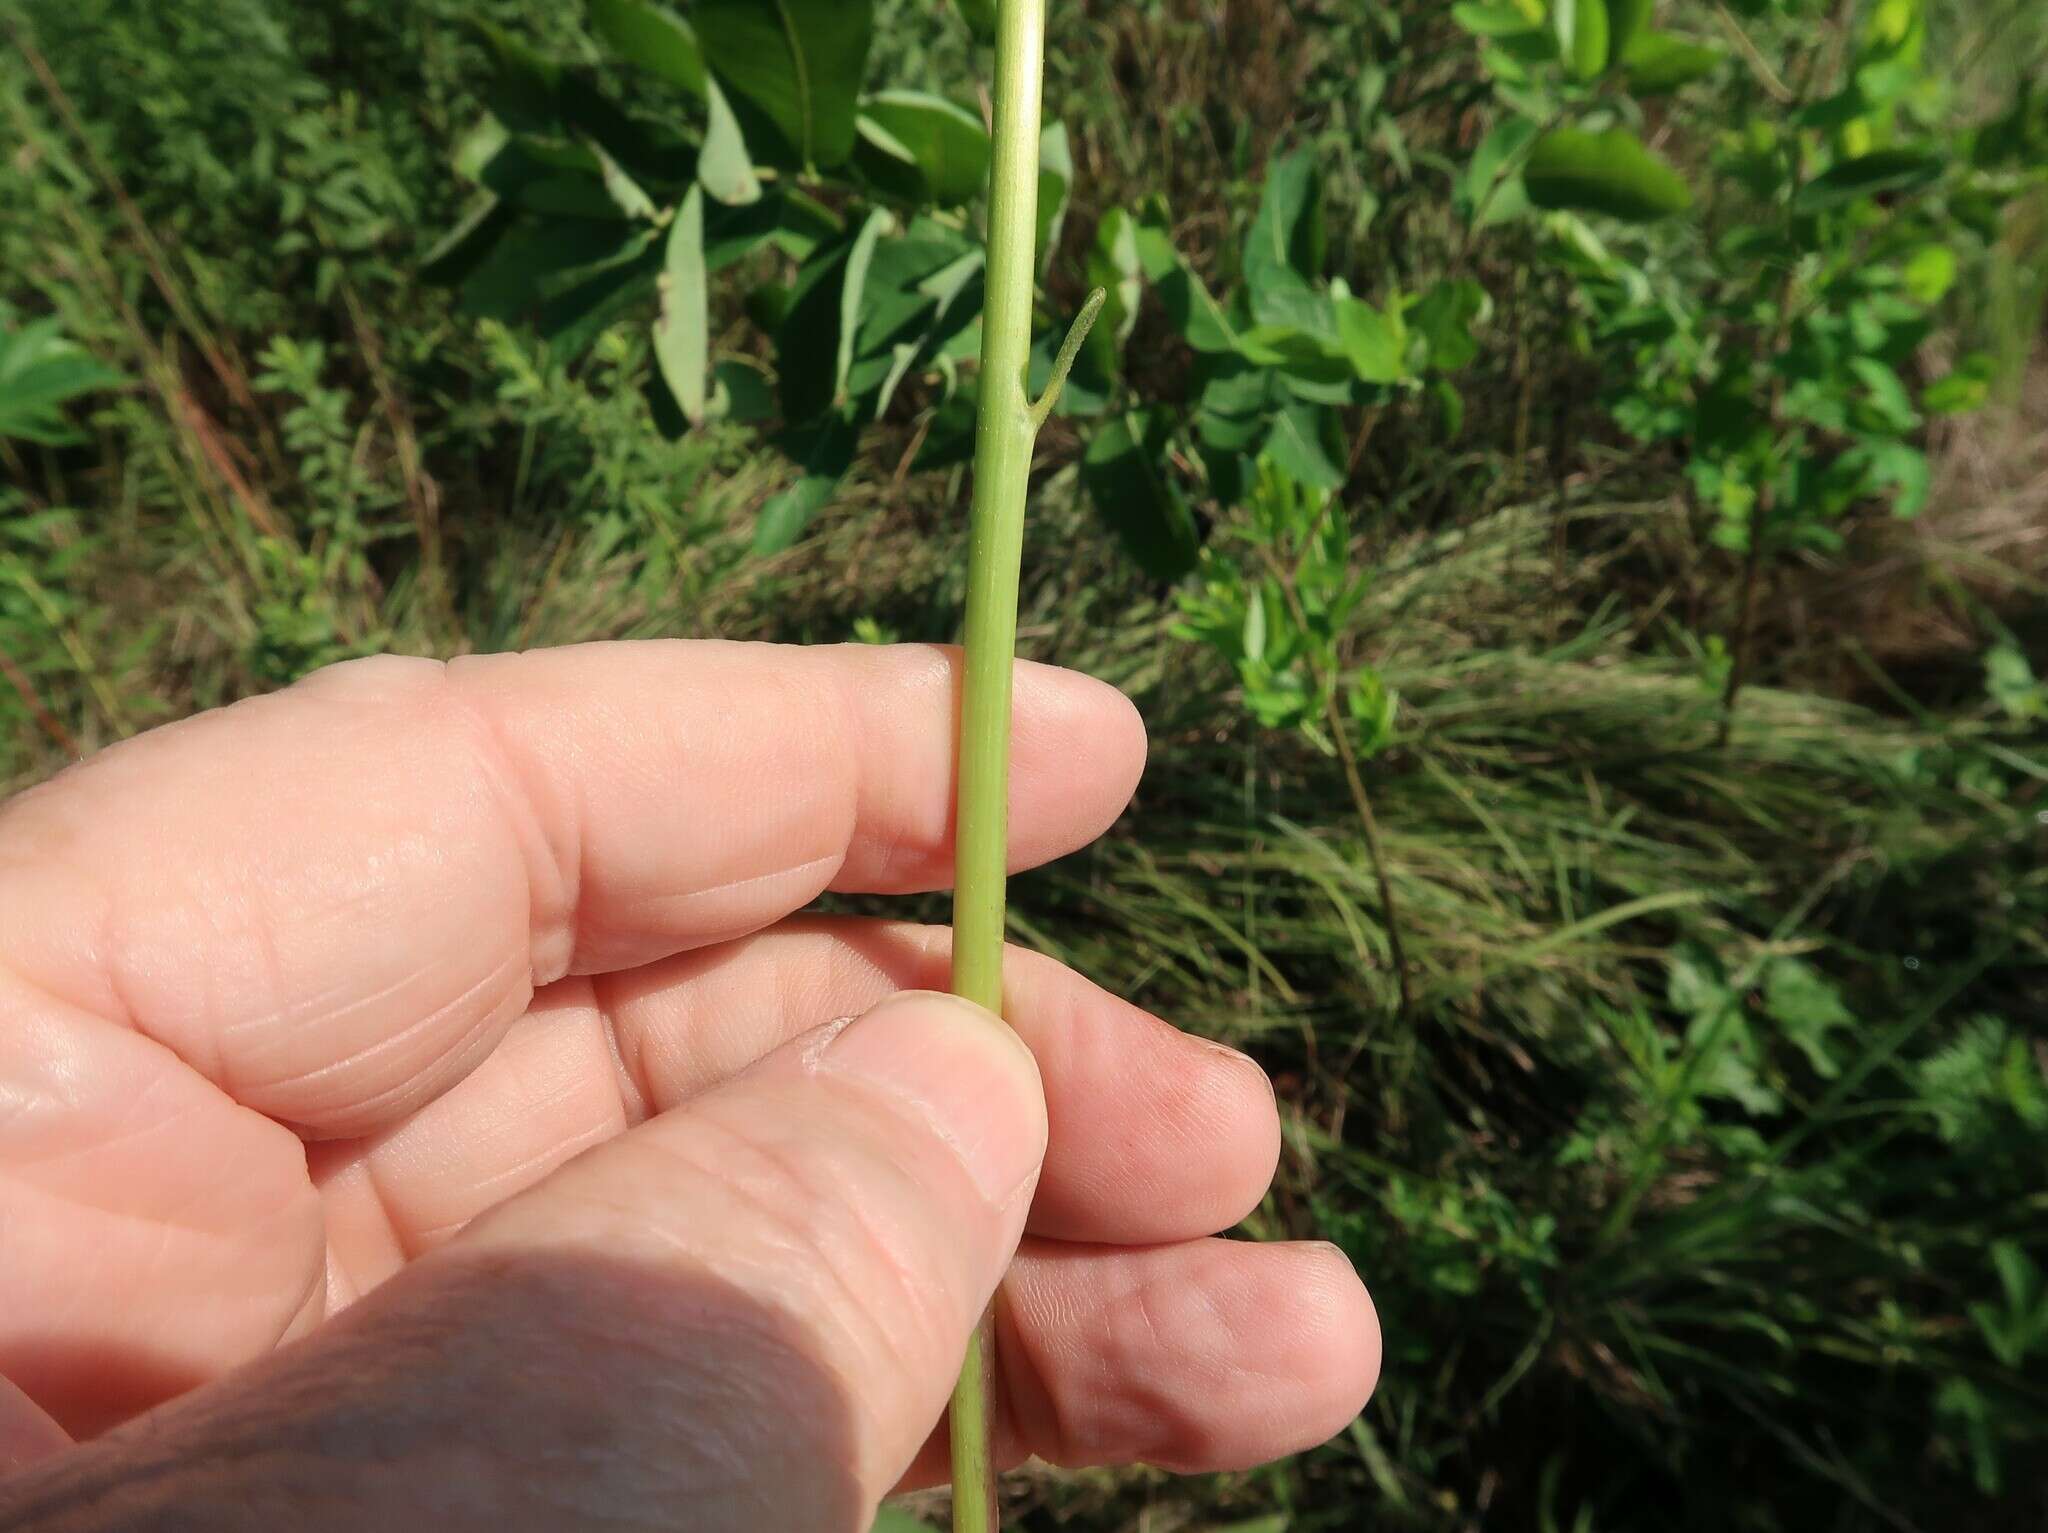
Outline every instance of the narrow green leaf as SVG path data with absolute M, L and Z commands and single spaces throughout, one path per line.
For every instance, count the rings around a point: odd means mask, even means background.
M 1471 0 L 1462 0 L 1450 8 L 1451 19 L 1462 29 L 1472 35 L 1483 38 L 1497 38 L 1516 35 L 1532 30 L 1533 24 L 1518 8 L 1510 4 L 1489 4 L 1475 3 Z
M 1322 186 L 1313 149 L 1303 148 L 1269 164 L 1259 212 L 1246 244 L 1244 262 L 1246 283 L 1255 295 L 1279 281 L 1313 281 L 1320 278 L 1327 248 Z
M 1840 162 L 1801 189 L 1795 203 L 1800 212 L 1819 212 L 1862 199 L 1914 190 L 1939 178 L 1944 168 L 1942 157 L 1930 150 L 1919 148 L 1898 148 L 1882 150 Z
M 652 221 L 659 217 L 660 210 L 644 189 L 614 158 L 594 141 L 587 145 L 597 159 L 602 183 L 609 198 L 630 220 Z
M 654 334 L 654 347 L 660 371 L 678 405 L 691 425 L 701 424 L 707 416 L 707 379 L 709 364 L 709 303 L 704 251 L 704 191 L 700 185 L 692 185 L 676 211 L 668 232 L 664 269 L 660 281 L 660 311 Z
M 1691 207 L 1691 192 L 1680 175 L 1627 130 L 1613 129 L 1599 134 L 1565 128 L 1543 135 L 1533 148 L 1522 175 L 1531 201 L 1540 207 L 1601 213 L 1628 221 L 1649 221 L 1682 213 Z
M 838 351 L 834 390 L 835 400 L 842 405 L 852 367 L 869 272 L 876 246 L 893 221 L 886 211 L 878 209 L 869 214 L 854 242 L 848 257 L 841 290 Z
M 708 193 L 719 202 L 733 206 L 744 206 L 759 202 L 763 190 L 740 124 L 725 94 L 715 81 L 706 79 L 707 128 L 698 168 L 698 177 Z
M 1606 0 L 1553 0 L 1552 16 L 1560 53 L 1575 76 L 1584 82 L 1596 79 L 1605 69 L 1609 60 L 1610 26 Z
M 1041 130 L 1035 244 L 1038 266 L 1042 273 L 1061 237 L 1075 173 L 1068 131 L 1063 122 L 1053 121 Z
M 709 82 L 698 38 L 688 23 L 665 6 L 646 0 L 587 0 L 591 29 L 626 62 L 637 66 L 693 94 L 705 96 Z

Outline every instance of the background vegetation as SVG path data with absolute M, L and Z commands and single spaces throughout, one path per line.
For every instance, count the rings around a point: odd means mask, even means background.
M 1055 0 L 1050 94 L 1065 215 L 1048 231 L 1046 331 L 1106 279 L 1113 318 L 1043 442 L 1025 577 L 1026 648 L 1125 686 L 1153 726 L 1153 766 L 1131 815 L 1104 844 L 1017 886 L 1016 933 L 1176 1020 L 1253 1049 L 1279 1077 L 1289 1131 L 1280 1181 L 1250 1233 L 1337 1239 L 1373 1281 L 1389 1340 L 1381 1396 L 1342 1439 L 1289 1465 L 1192 1484 L 1143 1473 L 1020 1477 L 1019 1527 L 1285 1530 L 2036 1529 L 2048 1522 L 2048 688 L 2048 376 L 2035 357 L 2048 285 L 2048 14 L 2022 0 L 1739 0 L 1446 6 L 1407 0 Z M 845 292 L 852 243 L 877 209 L 876 248 L 970 241 L 979 211 L 911 144 L 807 175 L 737 91 L 748 154 L 712 156 L 705 96 L 622 66 L 593 9 L 528 0 L 27 0 L 0 27 L 0 787 L 18 787 L 115 738 L 375 649 L 438 653 L 677 633 L 819 641 L 952 638 L 960 606 L 966 485 L 948 440 L 972 391 L 971 351 L 931 302 L 883 324 L 872 305 L 930 275 L 884 255 L 827 397 L 781 318 L 822 280 Z M 825 221 L 754 242 L 708 283 L 701 342 L 675 329 L 668 232 L 695 185 L 709 243 L 754 173 L 776 209 L 806 186 Z M 864 86 L 946 94 L 977 117 L 975 11 L 880 0 Z M 557 97 L 513 99 L 480 19 L 616 107 L 619 133 L 653 134 L 642 164 L 596 158 Z M 540 240 L 576 205 L 610 232 L 586 260 L 448 246 L 483 184 Z M 576 159 L 562 181 L 493 169 L 490 113 Z M 1558 132 L 1626 133 L 1648 164 L 1587 170 Z M 633 279 L 564 306 L 593 273 Z

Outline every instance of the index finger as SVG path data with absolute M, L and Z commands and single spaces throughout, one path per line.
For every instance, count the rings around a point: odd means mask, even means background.
M 942 887 L 949 874 L 959 655 L 939 647 L 815 649 L 661 641 L 438 662 L 381 658 L 337 667 L 284 692 L 171 726 L 106 752 L 0 810 L 0 964 L 60 1002 L 143 1031 L 245 1104 L 320 1137 L 360 1133 L 403 1115 L 471 1069 L 543 983 L 638 964 L 764 927 L 828 890 L 892 893 Z M 1032 865 L 1086 844 L 1121 812 L 1143 761 L 1143 732 L 1134 710 L 1114 689 L 1067 671 L 1018 666 L 1010 837 L 1014 865 Z

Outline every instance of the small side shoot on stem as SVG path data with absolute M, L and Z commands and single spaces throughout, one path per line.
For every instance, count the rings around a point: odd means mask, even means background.
M 1033 402 L 1027 388 L 1036 279 L 1035 248 L 1046 0 L 1000 0 L 997 22 L 986 282 L 965 634 L 966 670 L 960 729 L 952 986 L 958 995 L 1000 1014 L 1005 918 L 1010 720 L 1023 528 L 1035 441 L 1107 296 L 1096 291 L 1064 341 L 1044 395 Z M 990 1438 L 994 1338 L 991 1317 L 983 1318 L 964 1361 L 950 1410 L 955 1533 L 994 1533 L 999 1524 Z

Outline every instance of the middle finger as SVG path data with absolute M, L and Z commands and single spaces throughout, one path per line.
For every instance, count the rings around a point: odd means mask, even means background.
M 625 973 L 551 986 L 481 1069 L 408 1120 L 372 1139 L 316 1149 L 314 1171 L 328 1200 L 330 1237 L 344 1278 L 340 1295 L 365 1288 L 580 1151 L 725 1079 L 789 1039 L 903 990 L 945 988 L 951 936 L 943 927 L 839 918 L 805 918 L 757 935 Z M 1271 1179 L 1280 1144 L 1277 1111 L 1264 1072 L 1241 1054 L 1180 1032 L 1042 955 L 1011 949 L 1005 964 L 1005 1014 L 1037 1056 L 1047 1095 L 1051 1138 L 1029 1229 L 1051 1239 L 1122 1244 L 1174 1242 L 1227 1229 L 1256 1206 Z

